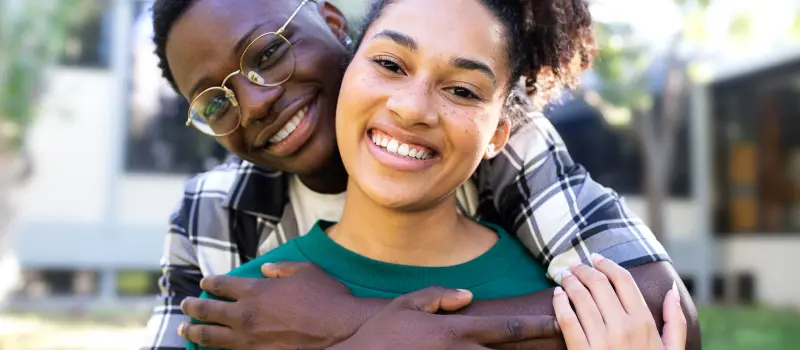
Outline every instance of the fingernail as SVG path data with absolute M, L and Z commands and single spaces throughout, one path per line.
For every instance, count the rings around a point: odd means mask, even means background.
M 461 293 L 465 294 L 469 294 L 470 292 L 469 290 L 465 289 L 455 289 Z
M 187 323 L 181 323 L 178 328 L 177 331 L 179 336 L 183 337 L 184 335 L 184 331 L 186 324 Z
M 269 263 L 264 263 L 262 266 L 266 268 L 270 268 L 274 266 L 276 264 L 272 263 L 267 262 Z
M 565 270 L 562 274 L 561 278 L 562 282 L 567 278 L 571 276 L 573 276 L 572 272 L 568 270 Z
M 590 255 L 590 257 L 591 261 L 596 264 L 597 263 L 598 263 L 605 259 L 605 257 L 597 253 L 594 253 Z
M 559 324 L 557 320 L 554 320 L 554 326 L 557 333 L 561 333 L 561 329 Z
M 677 284 L 674 280 L 673 282 L 671 292 L 675 295 L 677 304 L 680 305 L 680 298 L 681 300 L 680 294 L 677 287 Z
M 553 295 L 556 296 L 564 294 L 564 291 L 562 287 L 558 286 L 554 289 Z

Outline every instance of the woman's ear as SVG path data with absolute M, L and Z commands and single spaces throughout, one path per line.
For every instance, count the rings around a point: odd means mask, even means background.
M 319 10 L 322 17 L 328 26 L 334 34 L 340 41 L 344 42 L 349 39 L 350 35 L 349 29 L 349 25 L 345 16 L 333 3 L 325 0 L 317 0 Z
M 509 140 L 510 132 L 510 127 L 509 122 L 501 121 L 494 133 L 492 137 L 484 155 L 484 159 L 491 159 L 495 157 L 505 146 Z

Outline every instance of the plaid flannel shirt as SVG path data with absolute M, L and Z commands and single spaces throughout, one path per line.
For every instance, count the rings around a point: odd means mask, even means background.
M 481 164 L 472 179 L 478 194 L 477 214 L 481 219 L 499 224 L 518 237 L 531 253 L 547 267 L 548 277 L 560 283 L 560 273 L 576 262 L 587 260 L 590 253 L 599 253 L 625 267 L 658 261 L 669 261 L 668 255 L 650 231 L 615 192 L 593 181 L 584 168 L 573 162 L 557 132 L 543 115 L 537 114 L 532 121 L 512 133 L 508 144 L 497 157 Z M 165 241 L 158 301 L 148 325 L 148 337 L 142 349 L 185 349 L 185 340 L 177 335 L 177 326 L 188 318 L 180 311 L 180 302 L 187 296 L 198 296 L 201 292 L 199 281 L 203 276 L 223 274 L 297 236 L 297 225 L 288 194 L 288 177 L 285 173 L 263 169 L 234 157 L 222 165 L 186 181 L 184 197 L 172 217 Z M 460 195 L 459 209 L 463 212 L 467 204 Z

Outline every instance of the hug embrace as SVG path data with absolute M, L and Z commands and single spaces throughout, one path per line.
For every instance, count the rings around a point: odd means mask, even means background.
M 150 336 L 143 349 L 564 349 L 700 349 L 700 337 L 695 308 L 661 244 L 615 192 L 593 181 L 584 168 L 573 162 L 556 131 L 541 113 L 542 106 L 562 89 L 574 87 L 595 56 L 592 23 L 587 0 L 375 0 L 354 39 L 347 21 L 336 6 L 325 0 L 156 0 L 153 10 L 156 49 L 163 75 L 190 104 L 187 124 L 214 138 L 234 155 L 222 165 L 188 180 L 165 241 L 159 302 L 148 325 Z

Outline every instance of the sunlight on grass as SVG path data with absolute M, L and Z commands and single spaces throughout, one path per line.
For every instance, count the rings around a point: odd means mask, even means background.
M 760 308 L 727 308 L 715 307 L 713 308 L 701 308 L 699 312 L 704 350 L 742 350 L 747 349 L 796 350 L 800 341 L 800 312 L 782 311 Z

